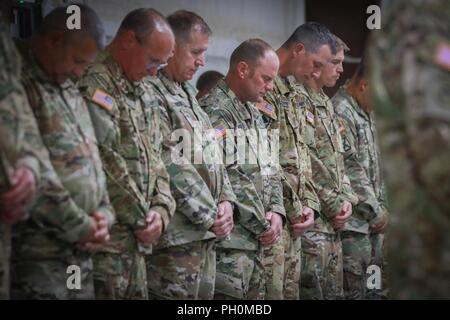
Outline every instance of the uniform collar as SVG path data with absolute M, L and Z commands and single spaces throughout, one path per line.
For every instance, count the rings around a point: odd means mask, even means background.
M 239 112 L 244 120 L 248 120 L 251 119 L 251 115 L 249 112 L 250 106 L 249 108 L 249 103 L 245 103 L 245 104 L 240 101 L 235 94 L 229 87 L 224 80 L 225 79 L 220 79 L 217 85 L 217 87 L 221 90 L 222 90 L 227 97 L 231 100 L 233 105 Z
M 362 117 L 369 121 L 370 119 L 370 113 L 366 112 L 358 103 L 354 97 L 349 94 L 347 90 L 348 84 L 348 82 L 344 85 L 339 88 L 338 93 L 346 99 L 351 107 Z
M 54 81 L 40 66 L 28 42 L 20 40 L 16 40 L 16 46 L 23 59 L 25 62 L 25 67 L 27 70 L 24 74 L 25 77 L 31 75 L 42 84 L 50 85 L 57 88 L 66 89 L 75 85 L 71 79 L 66 80 L 63 84 L 59 84 Z
M 141 86 L 141 82 L 132 82 L 127 79 L 119 65 L 112 56 L 107 50 L 103 50 L 99 55 L 98 60 L 103 62 L 107 67 L 111 74 L 113 80 L 116 85 L 121 91 L 127 95 L 138 97 L 142 96 L 144 94 L 144 90 Z
M 197 92 L 197 90 L 191 86 L 188 82 L 183 82 L 179 84 L 169 78 L 167 74 L 164 70 L 162 70 L 158 73 L 158 77 L 164 85 L 171 95 L 179 95 L 184 96 L 189 95 L 187 96 L 191 99 L 196 96 Z
M 282 95 L 287 95 L 290 91 L 289 87 L 287 86 L 289 85 L 287 77 L 283 77 L 277 76 L 274 81 L 274 90 L 275 90 Z

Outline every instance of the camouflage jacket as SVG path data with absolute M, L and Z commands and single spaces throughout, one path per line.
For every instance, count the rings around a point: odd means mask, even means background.
M 161 216 L 165 229 L 168 225 L 176 205 L 170 192 L 169 178 L 161 157 L 162 145 L 162 139 L 160 131 L 160 116 L 155 100 L 145 89 L 142 82 L 132 83 L 125 78 L 119 66 L 105 49 L 97 58 L 80 81 L 79 86 L 83 94 L 92 118 L 104 167 L 106 172 L 109 195 L 117 216 L 117 222 L 111 230 L 111 242 L 105 250 L 114 253 L 118 253 L 130 250 L 136 250 L 136 245 L 144 253 L 149 253 L 152 248 L 139 246 L 133 232 L 146 226 L 146 216 L 150 209 L 157 211 Z
M 158 247 L 165 247 L 183 244 L 195 241 L 216 238 L 210 230 L 216 218 L 219 203 L 223 201 L 235 202 L 235 198 L 223 164 L 215 159 L 219 150 L 216 141 L 210 120 L 200 107 L 195 97 L 197 91 L 186 82 L 179 85 L 169 79 L 164 72 L 160 72 L 157 78 L 148 78 L 147 85 L 154 93 L 160 108 L 162 122 L 161 129 L 164 139 L 163 158 L 170 176 L 171 189 L 177 204 L 176 212 L 173 219 L 166 232 L 158 242 Z M 178 159 L 180 142 L 179 137 L 183 137 L 183 157 Z
M 298 85 L 296 90 L 304 97 L 307 109 L 310 110 L 309 116 L 314 122 L 314 143 L 309 143 L 314 183 L 321 205 L 321 214 L 320 218 L 316 220 L 314 230 L 329 233 L 335 232 L 330 222 L 340 211 L 343 203 L 346 199 L 354 205 L 359 201 L 351 188 L 350 182 L 345 173 L 344 161 L 343 156 L 344 151 L 340 132 L 343 128 L 337 121 L 331 101 L 322 90 L 320 93 L 315 93 L 307 87 Z
M 352 188 L 358 196 L 359 202 L 355 208 L 352 216 L 343 229 L 364 233 L 369 233 L 369 223 L 376 217 L 387 213 L 384 186 L 381 174 L 379 151 L 376 133 L 376 125 L 373 112 L 368 113 L 361 108 L 353 97 L 348 94 L 345 86 L 340 88 L 332 100 L 337 115 L 343 123 L 344 129 L 341 134 L 343 139 L 344 152 L 344 161 L 346 173 L 350 180 Z
M 300 216 L 304 206 L 309 207 L 320 213 L 320 207 L 318 198 L 313 186 L 311 164 L 308 145 L 307 143 L 313 140 L 315 136 L 307 137 L 312 131 L 312 124 L 308 121 L 307 112 L 303 98 L 296 94 L 294 79 L 276 77 L 274 84 L 274 90 L 270 92 L 266 95 L 265 100 L 270 104 L 273 109 L 269 108 L 263 104 L 257 104 L 257 108 L 261 111 L 264 120 L 270 129 L 278 129 L 280 139 L 279 146 L 279 160 L 284 176 L 282 180 L 283 185 L 284 203 L 286 214 L 289 219 L 293 219 Z
M 9 37 L 6 26 L 3 22 L 0 14 L 0 126 L 0 190 L 4 190 L 8 188 L 9 182 L 9 178 L 18 166 L 24 165 L 31 169 L 35 175 L 37 181 L 40 181 L 40 161 L 44 160 L 48 162 L 48 155 L 41 140 L 39 131 L 33 115 L 28 105 L 24 91 L 20 83 L 21 67 L 21 60 L 14 44 Z
M 237 215 L 235 226 L 231 234 L 230 240 L 221 241 L 218 245 L 222 247 L 251 250 L 256 250 L 260 249 L 257 237 L 271 226 L 265 217 L 266 212 L 272 211 L 285 216 L 281 181 L 278 167 L 272 168 L 270 162 L 263 161 L 260 152 L 262 142 L 269 141 L 261 115 L 254 105 L 241 103 L 224 81 L 220 80 L 218 84 L 204 97 L 200 100 L 200 104 L 204 107 L 211 120 L 224 153 L 224 159 L 230 181 L 237 199 L 235 208 Z
M 25 43 L 19 43 L 19 48 L 24 60 L 24 67 L 22 75 L 22 81 L 27 94 L 28 101 L 36 118 L 43 141 L 48 151 L 51 164 L 42 174 L 42 183 L 36 202 L 32 208 L 30 220 L 17 226 L 16 255 L 26 257 L 41 256 L 52 257 L 61 254 L 66 249 L 68 255 L 73 249 L 73 242 L 77 241 L 87 233 L 90 227 L 89 216 L 97 211 L 104 213 L 112 225 L 114 216 L 106 188 L 106 181 L 91 120 L 88 113 L 87 108 L 76 86 L 69 80 L 61 85 L 56 84 L 39 66 L 31 51 Z M 62 242 L 57 239 L 62 239 L 68 242 Z
M 450 108 L 450 22 L 450 2 L 446 0 L 397 0 L 388 5 L 383 15 L 382 28 L 373 33 L 368 49 L 369 84 L 379 129 L 381 153 L 383 157 L 383 167 L 392 218 L 389 227 L 389 238 L 395 241 L 388 241 L 390 275 L 390 285 L 393 298 L 408 299 L 441 299 L 450 295 L 450 262 L 449 258 L 450 246 Z

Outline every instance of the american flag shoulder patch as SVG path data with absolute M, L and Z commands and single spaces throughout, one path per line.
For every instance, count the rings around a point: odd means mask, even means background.
M 113 107 L 114 102 L 114 98 L 106 93 L 100 89 L 96 89 L 92 97 L 92 101 L 96 103 L 101 107 L 107 110 L 107 111 L 111 111 Z
M 273 106 L 271 104 L 263 102 L 264 103 L 259 103 L 256 105 L 258 109 L 264 113 L 269 115 L 271 116 L 273 114 L 274 110 Z
M 220 124 L 214 127 L 216 139 L 223 137 L 226 133 L 226 127 L 222 124 Z
M 434 58 L 435 63 L 444 68 L 448 71 L 450 71 L 450 42 L 441 42 L 437 47 L 437 49 Z

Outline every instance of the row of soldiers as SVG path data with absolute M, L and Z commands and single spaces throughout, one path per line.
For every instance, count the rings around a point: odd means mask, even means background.
M 5 215 L 16 218 L 26 212 L 30 215 L 4 234 L 12 233 L 12 247 L 10 260 L 11 298 L 102 299 L 337 299 L 346 298 L 366 298 L 366 268 L 372 264 L 382 265 L 382 234 L 387 222 L 371 109 L 365 100 L 366 84 L 363 70 L 336 96 L 334 105 L 321 88 L 334 85 L 341 74 L 346 46 L 323 25 L 316 23 L 301 24 L 277 52 L 261 39 L 249 39 L 237 47 L 231 55 L 229 73 L 198 102 L 195 91 L 188 82 L 204 61 L 211 31 L 205 21 L 195 13 L 181 10 L 165 18 L 154 9 L 137 9 L 126 15 L 113 41 L 103 50 L 103 28 L 97 15 L 89 7 L 81 6 L 82 25 L 79 31 L 66 30 L 66 7 L 58 8 L 46 16 L 40 29 L 27 41 L 10 45 L 5 39 L 5 67 L 19 52 L 24 64 L 10 72 L 13 85 L 4 108 L 12 115 L 2 117 L 2 125 L 11 135 L 19 124 L 20 132 L 5 150 L 6 168 L 17 162 L 18 171 L 5 175 L 14 189 L 6 192 Z M 263 159 L 261 145 L 267 138 L 267 129 L 279 133 L 278 165 Z M 229 159 L 229 149 L 235 155 L 242 141 L 234 133 L 238 128 L 244 132 L 245 160 Z M 68 266 L 80 267 L 80 285 L 75 290 L 68 285 Z M 224 161 L 193 161 L 197 154 L 214 157 L 218 147 L 223 150 Z M 195 147 L 178 150 L 181 129 Z M 247 132 L 256 132 L 256 139 L 251 139 Z M 181 162 L 173 158 L 181 152 Z
M 45 17 L 39 30 L 26 42 L 12 44 L 2 25 L 1 42 L 1 191 L 1 298 L 26 299 L 302 299 L 381 298 L 386 296 L 384 284 L 368 290 L 366 269 L 373 264 L 383 270 L 383 235 L 388 216 L 380 170 L 372 106 L 368 97 L 369 85 L 363 64 L 344 88 L 331 100 L 323 93 L 323 87 L 333 87 L 341 74 L 346 45 L 323 25 L 311 22 L 299 26 L 277 51 L 261 39 L 249 39 L 238 46 L 231 55 L 229 73 L 199 101 L 189 81 L 203 64 L 211 32 L 205 21 L 195 13 L 179 10 L 166 18 L 153 9 L 136 9 L 126 16 L 112 42 L 103 50 L 104 34 L 100 18 L 88 7 L 81 4 L 81 30 L 68 30 L 66 8 L 57 8 Z M 260 157 L 260 142 L 266 140 L 268 131 L 279 133 L 278 165 L 265 161 Z M 75 288 L 68 285 L 68 266 L 79 267 L 80 285 Z M 244 161 L 226 159 L 229 154 L 235 155 L 243 140 L 247 150 Z M 194 161 L 198 154 L 214 157 L 223 152 L 223 161 Z M 239 130 L 256 133 L 256 138 L 234 136 Z M 185 139 L 193 141 L 194 148 L 178 148 Z

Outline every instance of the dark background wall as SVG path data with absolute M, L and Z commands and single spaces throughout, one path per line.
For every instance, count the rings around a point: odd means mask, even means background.
M 370 15 L 366 13 L 367 7 L 371 5 L 379 5 L 381 1 L 367 0 L 343 0 L 337 1 L 315 0 L 305 0 L 306 21 L 316 21 L 325 24 L 332 32 L 338 36 L 349 46 L 351 50 L 348 54 L 351 60 L 362 57 L 368 35 L 370 30 L 366 26 L 366 21 Z M 325 91 L 331 97 L 343 83 L 350 77 L 351 77 L 357 66 L 357 63 L 350 63 L 346 62 L 344 65 L 344 72 L 335 88 L 326 88 Z

